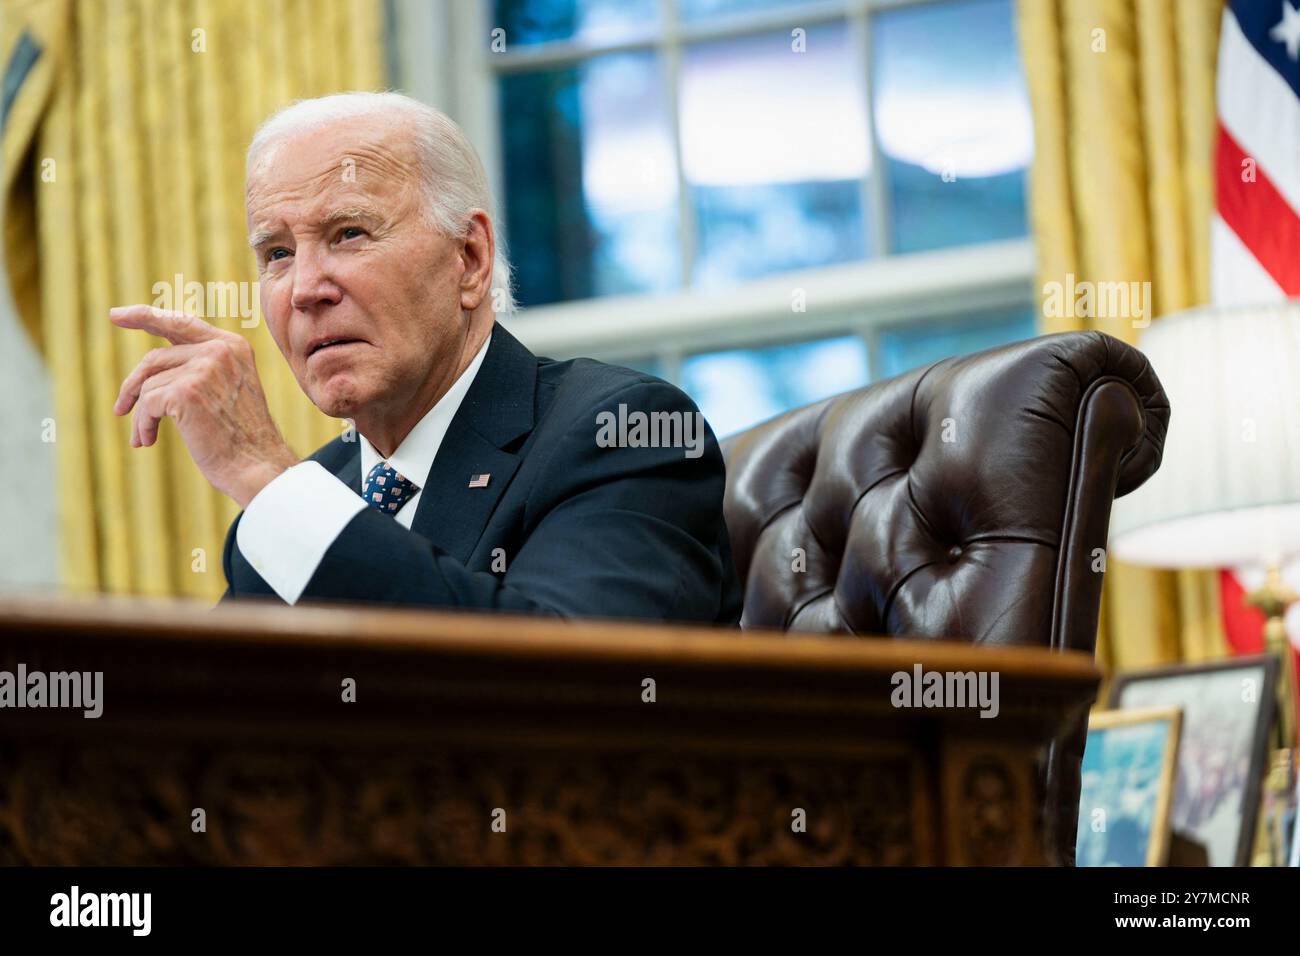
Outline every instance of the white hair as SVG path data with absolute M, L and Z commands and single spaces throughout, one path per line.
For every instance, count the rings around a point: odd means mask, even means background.
M 440 110 L 398 92 L 344 92 L 298 101 L 278 111 L 263 122 L 254 135 L 247 152 L 247 169 L 250 173 L 260 153 L 276 138 L 338 120 L 383 113 L 396 114 L 408 120 L 414 137 L 425 200 L 425 211 L 430 225 L 449 238 L 462 239 L 467 235 L 471 211 L 480 208 L 496 222 L 493 199 L 484 168 L 472 144 L 456 123 Z M 516 309 L 511 288 L 511 269 L 503 240 L 497 232 L 491 284 L 494 311 L 505 316 Z

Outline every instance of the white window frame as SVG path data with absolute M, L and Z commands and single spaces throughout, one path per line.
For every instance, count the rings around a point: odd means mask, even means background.
M 873 381 L 878 380 L 879 333 L 887 327 L 935 322 L 991 311 L 1035 307 L 1035 253 L 1031 237 L 914 253 L 884 255 L 828 267 L 786 272 L 744 282 L 724 290 L 698 290 L 689 286 L 695 239 L 688 189 L 678 189 L 683 288 L 676 292 L 607 296 L 527 308 L 503 323 L 533 351 L 560 359 L 584 355 L 611 361 L 659 360 L 662 377 L 676 381 L 683 357 L 702 350 L 752 347 L 856 333 L 866 341 Z M 391 68 L 395 85 L 445 111 L 460 124 L 480 152 L 496 197 L 504 196 L 496 79 L 500 69 L 489 58 L 508 55 L 517 67 L 560 65 L 600 53 L 661 48 L 679 185 L 683 183 L 675 80 L 683 44 L 846 20 L 864 65 L 869 63 L 871 14 L 884 8 L 946 2 L 942 0 L 827 0 L 792 9 L 740 14 L 701 24 L 679 24 L 671 0 L 661 0 L 663 29 L 626 42 L 593 44 L 559 41 L 531 46 L 502 54 L 491 53 L 491 0 L 387 0 Z M 868 125 L 872 138 L 872 174 L 864 179 L 864 208 L 875 211 L 870 224 L 875 250 L 888 247 L 888 184 L 875 130 L 868 67 L 864 82 Z M 806 311 L 792 309 L 796 290 L 802 290 Z M 498 211 L 497 229 L 504 231 L 504 216 Z

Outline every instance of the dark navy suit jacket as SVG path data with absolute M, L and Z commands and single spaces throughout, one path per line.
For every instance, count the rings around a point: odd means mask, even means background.
M 629 411 L 696 413 L 696 406 L 682 391 L 649 375 L 587 359 L 560 362 L 536 357 L 498 324 L 479 371 L 449 427 L 423 488 L 411 530 L 369 507 L 357 514 L 332 544 L 299 599 L 488 609 L 563 616 L 738 623 L 742 604 L 722 509 L 725 479 L 723 458 L 711 430 L 705 432 L 703 455 L 690 459 L 681 447 L 599 447 L 597 414 L 625 405 Z M 237 517 L 227 535 L 223 560 L 228 587 L 225 598 L 279 598 L 242 555 L 236 541 Z M 361 485 L 359 442 L 336 439 L 310 456 L 359 493 Z M 490 474 L 487 488 L 469 488 L 471 475 Z

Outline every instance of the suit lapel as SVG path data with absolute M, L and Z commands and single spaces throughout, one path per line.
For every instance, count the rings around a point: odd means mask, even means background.
M 351 441 L 345 441 L 341 438 L 336 439 L 313 456 L 318 462 L 359 495 L 361 494 L 360 453 L 360 442 L 355 438 Z
M 453 422 L 434 461 L 419 500 L 412 529 L 463 563 L 468 560 L 502 494 L 518 467 L 519 457 L 497 448 L 469 427 L 459 427 Z M 489 475 L 486 487 L 469 487 L 472 476 Z
M 538 359 L 498 324 L 479 371 L 450 425 L 421 492 L 412 529 L 464 563 L 468 560 L 501 496 L 519 466 L 519 455 L 504 449 L 533 429 Z M 470 487 L 472 478 L 487 475 L 487 486 Z
M 422 489 L 412 529 L 464 563 L 468 560 L 501 496 L 519 466 L 519 456 L 503 449 L 533 429 L 537 358 L 500 325 L 494 327 L 487 354 L 448 429 Z M 357 493 L 361 493 L 360 442 L 343 442 L 338 438 L 316 456 L 323 465 Z M 472 477 L 489 475 L 486 487 L 469 487 Z

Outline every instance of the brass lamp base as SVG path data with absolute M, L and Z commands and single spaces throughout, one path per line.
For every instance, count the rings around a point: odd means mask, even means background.
M 1294 799 L 1296 737 L 1295 714 L 1296 687 L 1290 644 L 1284 621 L 1287 608 L 1300 598 L 1282 579 L 1279 567 L 1275 564 L 1269 568 L 1264 584 L 1246 597 L 1246 603 L 1261 610 L 1266 616 L 1264 635 L 1267 650 L 1279 659 L 1279 671 L 1275 691 L 1276 705 L 1273 726 L 1273 750 L 1261 794 L 1261 803 L 1252 864 L 1258 866 L 1286 866 L 1287 844 L 1284 821 Z
M 1289 847 L 1286 823 L 1294 798 L 1294 749 L 1278 748 L 1272 751 L 1270 765 L 1262 785 L 1259 811 L 1251 862 L 1251 866 L 1277 867 L 1286 866 Z

